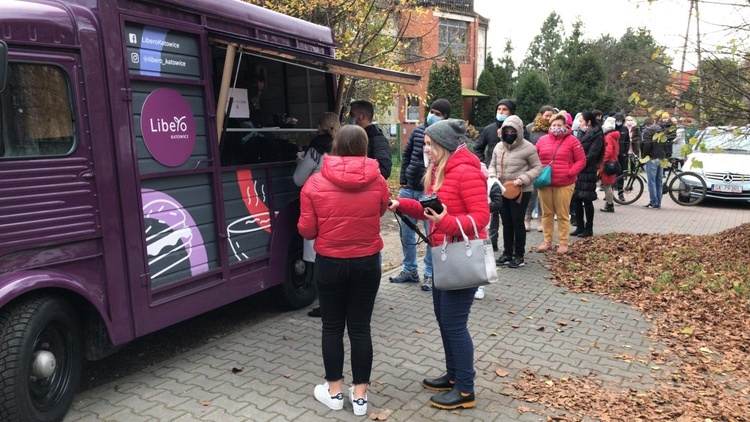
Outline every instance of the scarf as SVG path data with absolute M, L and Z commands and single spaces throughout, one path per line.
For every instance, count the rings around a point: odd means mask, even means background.
M 531 129 L 531 131 L 544 132 L 548 132 L 551 122 L 543 117 L 537 115 L 534 120 L 534 124 Z

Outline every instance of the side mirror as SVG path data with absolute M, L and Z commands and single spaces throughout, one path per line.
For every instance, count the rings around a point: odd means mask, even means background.
M 5 89 L 8 72 L 8 48 L 6 43 L 0 40 L 0 94 Z

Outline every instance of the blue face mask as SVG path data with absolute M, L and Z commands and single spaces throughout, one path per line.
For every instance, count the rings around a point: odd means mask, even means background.
M 441 118 L 431 113 L 427 115 L 426 122 L 426 123 L 428 126 L 433 124 L 441 120 Z
M 356 125 L 356 118 L 354 117 L 348 117 L 346 121 L 346 124 L 349 125 Z
M 506 120 L 507 116 L 505 114 L 499 113 L 496 116 L 496 118 L 498 122 L 502 122 Z

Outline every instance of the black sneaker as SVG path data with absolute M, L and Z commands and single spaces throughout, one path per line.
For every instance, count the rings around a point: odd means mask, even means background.
M 521 257 L 515 257 L 508 263 L 508 267 L 511 268 L 517 268 L 521 267 L 526 265 L 525 264 L 524 259 Z
M 507 255 L 502 255 L 494 262 L 496 262 L 496 266 L 508 265 L 512 260 L 513 259 L 511 256 Z

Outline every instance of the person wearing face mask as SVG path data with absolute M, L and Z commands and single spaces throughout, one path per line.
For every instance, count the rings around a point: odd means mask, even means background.
M 523 123 L 517 115 L 507 117 L 499 130 L 501 141 L 495 148 L 489 168 L 490 176 L 495 177 L 502 183 L 512 183 L 523 188 L 520 197 L 514 198 L 508 198 L 504 197 L 500 213 L 503 229 L 503 253 L 496 262 L 499 265 L 506 265 L 510 268 L 518 268 L 524 265 L 525 244 L 526 244 L 525 214 L 532 195 L 533 181 L 539 176 L 542 167 L 535 146 L 523 138 Z
M 429 112 L 424 123 L 417 126 L 412 132 L 402 153 L 402 163 L 399 181 L 400 187 L 398 198 L 406 198 L 417 199 L 425 193 L 422 180 L 429 161 L 428 153 L 425 149 L 424 136 L 426 128 L 439 121 L 450 117 L 451 107 L 450 102 L 444 99 L 437 99 L 431 104 Z M 415 232 L 403 223 L 400 227 L 400 235 L 403 255 L 402 270 L 398 275 L 388 278 L 391 283 L 419 282 L 416 237 Z M 430 250 L 428 247 L 424 259 L 424 278 L 422 282 L 421 289 L 429 292 L 432 288 L 433 269 Z M 429 233 L 427 229 L 428 223 L 424 220 L 425 233 Z M 416 223 L 415 219 L 408 218 Z
M 508 99 L 501 99 L 496 106 L 496 122 L 485 127 L 477 140 L 474 148 L 474 152 L 481 161 L 489 168 L 493 152 L 496 146 L 500 141 L 499 134 L 499 130 L 503 123 L 507 117 L 515 114 L 516 106 L 515 101 Z M 491 213 L 490 225 L 488 235 L 492 243 L 494 252 L 498 250 L 498 233 L 500 222 L 499 214 L 495 213 Z M 524 138 L 530 138 L 524 126 Z
M 551 181 L 549 185 L 538 189 L 538 193 L 542 211 L 543 242 L 537 248 L 538 253 L 551 250 L 554 236 L 555 216 L 557 216 L 558 253 L 567 253 L 570 223 L 569 210 L 577 174 L 586 166 L 586 158 L 579 140 L 571 135 L 566 123 L 566 116 L 559 114 L 552 116 L 549 133 L 538 141 L 536 146 L 541 166 L 552 165 Z
M 621 169 L 620 174 L 627 171 L 628 167 L 629 154 L 632 154 L 631 141 L 631 128 L 627 127 L 627 122 L 622 113 L 617 113 L 614 115 L 615 123 L 615 128 L 619 133 L 619 152 L 617 158 Z M 624 199 L 622 191 L 622 185 L 618 186 L 613 186 L 621 200 Z M 633 119 L 633 125 L 635 123 Z
M 529 123 L 526 128 L 530 137 L 527 139 L 531 144 L 536 145 L 536 143 L 540 138 L 548 133 L 551 116 L 557 112 L 555 110 L 552 106 L 546 105 L 541 107 L 538 114 L 535 118 L 533 122 Z M 532 195 L 527 208 L 524 222 L 525 228 L 528 233 L 531 229 L 531 221 L 535 214 L 540 217 L 541 212 L 539 208 L 537 192 L 536 188 L 532 188 Z M 541 231 L 541 225 L 540 223 L 537 230 Z
M 374 112 L 374 107 L 370 102 L 361 100 L 350 103 L 350 111 L 347 120 L 347 124 L 360 126 L 364 129 L 368 136 L 368 144 L 367 157 L 376 159 L 378 161 L 381 174 L 386 181 L 391 174 L 392 164 L 391 149 L 390 144 L 381 131 L 377 126 L 373 124 Z
M 620 131 L 616 126 L 616 118 L 608 117 L 602 126 L 604 137 L 604 149 L 603 158 L 600 164 L 599 173 L 605 194 L 605 206 L 599 210 L 602 212 L 614 212 L 613 193 L 613 184 L 617 175 L 615 174 L 608 174 L 604 171 L 605 163 L 618 160 L 620 144 L 619 140 L 621 135 Z
M 596 188 L 598 168 L 604 152 L 604 138 L 602 129 L 592 112 L 584 112 L 580 119 L 580 130 L 584 132 L 580 140 L 586 156 L 586 167 L 578 174 L 573 196 L 577 225 L 576 230 L 571 233 L 572 236 L 585 237 L 593 236 L 594 207 L 593 202 L 597 197 Z

